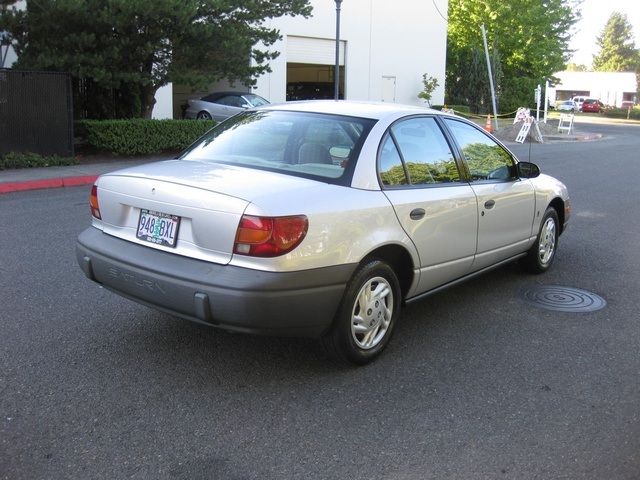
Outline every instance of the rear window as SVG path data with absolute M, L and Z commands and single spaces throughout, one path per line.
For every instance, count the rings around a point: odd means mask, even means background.
M 302 112 L 255 110 L 241 113 L 216 126 L 185 152 L 181 159 L 189 161 L 201 161 L 236 165 L 319 179 L 332 183 L 347 184 L 350 180 L 361 145 L 374 124 L 373 120 L 350 117 Z

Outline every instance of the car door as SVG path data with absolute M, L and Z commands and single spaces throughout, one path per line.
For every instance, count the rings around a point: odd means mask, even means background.
M 476 196 L 470 185 L 461 181 L 461 176 L 450 145 L 435 119 L 429 116 L 415 117 L 397 122 L 389 130 L 383 139 L 378 159 L 379 178 L 384 192 L 392 204 L 400 224 L 413 242 L 418 252 L 420 275 L 416 290 L 409 295 L 419 294 L 467 274 L 472 264 L 476 250 L 478 222 Z
M 477 270 L 513 256 L 526 250 L 532 237 L 532 230 L 535 211 L 535 191 L 530 180 L 518 178 L 515 159 L 512 154 L 501 145 L 491 136 L 478 127 L 452 118 L 446 118 L 444 121 L 451 131 L 459 147 L 467 167 L 471 181 L 470 185 L 477 197 L 478 205 L 478 244 L 473 269 Z

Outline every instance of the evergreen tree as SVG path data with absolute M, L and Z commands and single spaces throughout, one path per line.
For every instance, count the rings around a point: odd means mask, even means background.
M 19 59 L 14 68 L 71 72 L 74 79 L 83 82 L 87 91 L 102 94 L 109 91 L 114 101 L 137 107 L 128 115 L 150 118 L 157 89 L 171 82 L 201 87 L 224 78 L 250 87 L 257 77 L 269 70 L 268 62 L 278 56 L 278 52 L 268 51 L 268 47 L 281 38 L 278 31 L 265 26 L 264 20 L 287 15 L 309 17 L 312 9 L 307 0 L 148 0 L 29 0 L 25 11 L 3 10 L 0 20 L 0 31 L 7 30 Z M 116 116 L 126 114 L 127 107 L 116 109 Z M 2 5 L 11 4 L 13 0 L 2 0 Z
M 593 64 L 593 70 L 598 71 L 620 72 L 629 71 L 637 71 L 640 63 L 639 51 L 635 47 L 633 32 L 633 28 L 625 15 L 618 12 L 613 12 L 609 18 L 602 32 L 597 38 L 597 44 L 600 49 L 599 53 L 594 57 Z

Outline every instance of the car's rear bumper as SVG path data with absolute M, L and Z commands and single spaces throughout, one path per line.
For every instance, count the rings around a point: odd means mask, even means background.
M 87 277 L 108 289 L 125 297 L 151 307 L 183 318 L 229 330 L 264 335 L 291 336 L 320 336 L 329 326 L 334 316 L 346 285 L 357 265 L 344 265 L 297 272 L 268 272 L 206 262 L 164 252 L 115 238 L 92 227 L 80 234 L 77 241 L 76 253 L 79 264 Z

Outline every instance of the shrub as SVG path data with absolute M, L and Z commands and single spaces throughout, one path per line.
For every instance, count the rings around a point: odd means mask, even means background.
M 0 155 L 0 170 L 11 169 L 30 168 L 58 166 L 78 165 L 78 160 L 72 157 L 64 157 L 54 156 L 44 157 L 36 153 L 30 152 L 12 152 L 4 155 Z
M 629 109 L 625 108 L 613 108 L 604 112 L 604 115 L 611 118 L 630 119 L 636 120 L 640 120 L 640 108 L 633 108 Z
M 176 151 L 183 150 L 216 124 L 216 121 L 160 120 L 134 119 L 130 120 L 108 120 L 104 121 L 92 120 L 85 120 L 74 122 L 75 135 L 81 138 L 85 145 L 117 155 L 146 155 L 169 151 Z

